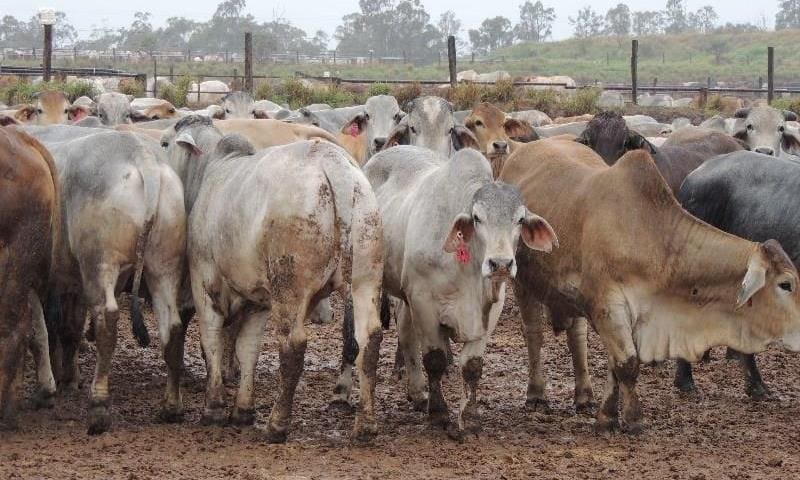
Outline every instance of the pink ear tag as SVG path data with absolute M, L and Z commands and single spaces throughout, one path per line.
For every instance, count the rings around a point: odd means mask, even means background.
M 347 133 L 349 135 L 353 137 L 357 137 L 359 133 L 359 128 L 357 124 L 356 123 L 352 123 L 349 127 Z
M 457 261 L 462 264 L 467 264 L 470 260 L 470 254 L 467 246 L 464 240 L 462 232 L 459 231 L 457 235 L 458 235 L 459 244 L 458 245 L 455 252 L 455 256 Z

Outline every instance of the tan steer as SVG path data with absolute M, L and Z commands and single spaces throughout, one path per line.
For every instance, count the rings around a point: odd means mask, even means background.
M 499 179 L 520 186 L 526 205 L 549 219 L 562 244 L 550 255 L 540 255 L 523 249 L 518 253 L 519 271 L 514 284 L 527 330 L 535 330 L 540 317 L 531 314 L 538 301 L 546 305 L 557 319 L 588 317 L 607 347 L 609 369 L 603 404 L 597 415 L 596 429 L 603 431 L 618 427 L 618 399 L 621 392 L 623 425 L 629 433 L 640 431 L 642 411 L 635 389 L 640 363 L 675 358 L 697 361 L 710 346 L 726 345 L 746 353 L 756 353 L 775 343 L 793 351 L 800 351 L 800 305 L 797 270 L 779 244 L 773 240 L 758 244 L 726 234 L 689 215 L 677 203 L 648 153 L 638 150 L 628 152 L 611 168 L 596 154 L 583 145 L 561 139 L 547 139 L 522 146 L 509 157 Z M 538 353 L 541 337 L 528 335 L 530 353 Z M 539 368 L 537 356 L 532 355 L 532 370 Z M 575 362 L 585 366 L 585 358 Z M 578 349 L 585 356 L 585 346 Z

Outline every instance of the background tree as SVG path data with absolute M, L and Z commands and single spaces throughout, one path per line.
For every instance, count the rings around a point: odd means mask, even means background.
M 515 37 L 522 41 L 543 42 L 552 35 L 552 27 L 556 18 L 555 11 L 552 7 L 546 8 L 540 0 L 533 4 L 528 0 L 523 4 L 519 6 L 520 18 L 519 23 L 515 26 L 514 31 Z
M 620 3 L 615 7 L 609 9 L 605 17 L 606 33 L 610 35 L 623 36 L 629 35 L 631 31 L 631 12 L 629 8 L 626 4 Z
M 776 15 L 775 22 L 775 30 L 795 28 L 800 28 L 800 0 L 779 0 L 779 10 Z
M 513 44 L 514 34 L 510 20 L 502 16 L 498 16 L 483 21 L 479 29 L 469 31 L 469 37 L 473 50 L 480 53 L 487 53 L 503 47 Z
M 712 32 L 716 27 L 717 20 L 719 18 L 715 10 L 712 6 L 705 6 L 690 14 L 689 13 L 688 22 L 691 29 L 699 32 L 705 34 Z
M 595 12 L 591 6 L 587 6 L 579 10 L 579 11 L 575 18 L 571 17 L 568 18 L 569 23 L 574 27 L 574 36 L 577 38 L 588 38 L 598 36 L 604 31 L 604 21 L 603 17 Z
M 681 33 L 686 32 L 689 28 L 688 18 L 685 5 L 684 4 L 684 0 L 668 0 L 666 6 L 663 16 L 664 18 L 664 29 L 666 33 Z
M 632 29 L 634 34 L 642 36 L 649 35 L 656 35 L 664 32 L 664 20 L 661 12 L 653 11 L 641 11 L 632 13 Z

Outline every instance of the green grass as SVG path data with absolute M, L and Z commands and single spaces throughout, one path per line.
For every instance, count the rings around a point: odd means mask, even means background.
M 35 82 L 31 83 L 24 80 L 14 80 L 16 81 L 4 82 L 0 88 L 0 102 L 4 103 L 10 106 L 20 104 L 31 103 L 36 95 L 41 92 L 57 90 L 65 93 L 70 102 L 82 96 L 93 98 L 97 93 L 92 83 L 81 80 L 72 80 L 64 83 L 56 81 L 50 82 Z

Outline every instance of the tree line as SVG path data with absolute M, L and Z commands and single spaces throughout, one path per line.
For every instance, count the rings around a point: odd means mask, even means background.
M 527 0 L 518 7 L 519 15 L 516 21 L 500 16 L 485 19 L 478 28 L 465 30 L 455 12 L 449 10 L 433 20 L 419 0 L 359 0 L 359 11 L 345 15 L 332 37 L 320 30 L 311 35 L 282 17 L 263 23 L 245 11 L 247 0 L 226 0 L 219 4 L 209 21 L 199 22 L 179 16 L 168 18 L 163 26 L 154 27 L 150 12 L 136 12 L 130 25 L 118 28 L 93 28 L 87 38 L 79 38 L 78 32 L 69 22 L 64 12 L 57 12 L 54 40 L 57 46 L 71 45 L 81 49 L 106 50 L 113 48 L 130 51 L 179 50 L 189 52 L 235 52 L 241 50 L 244 31 L 253 32 L 255 55 L 290 52 L 317 54 L 326 51 L 333 45 L 342 54 L 374 55 L 378 57 L 397 56 L 419 59 L 437 58 L 445 48 L 447 35 L 457 36 L 460 51 L 467 49 L 479 54 L 485 54 L 518 42 L 542 42 L 551 39 L 556 16 L 555 9 L 538 0 Z M 740 32 L 767 30 L 768 25 L 765 17 L 754 23 L 719 25 L 719 15 L 712 6 L 705 6 L 695 11 L 689 11 L 684 0 L 667 0 L 663 11 L 633 11 L 623 2 L 603 13 L 587 5 L 568 18 L 575 38 L 588 38 L 606 35 L 618 36 L 671 34 L 692 32 L 709 33 L 717 31 Z M 36 15 L 26 21 L 5 14 L 0 21 L 0 46 L 33 46 L 41 44 L 43 34 Z M 800 28 L 800 0 L 779 0 L 775 29 Z

